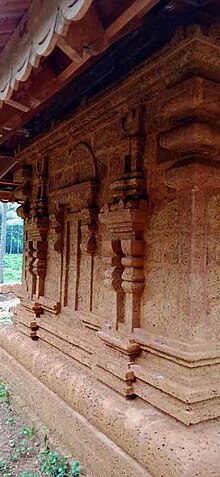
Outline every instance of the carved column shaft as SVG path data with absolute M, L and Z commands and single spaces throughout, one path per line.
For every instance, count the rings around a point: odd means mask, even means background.
M 96 228 L 96 217 L 97 213 L 94 209 L 90 208 L 91 209 L 83 209 L 80 214 L 79 218 L 80 230 L 80 238 L 79 236 L 80 246 L 78 252 L 78 260 L 79 264 L 78 269 L 78 282 L 76 302 L 76 310 L 83 310 L 88 312 L 92 311 L 93 290 L 94 260 L 94 255 L 96 248 L 96 240 L 95 236 Z
M 125 325 L 130 333 L 134 328 L 138 328 L 140 325 L 140 298 L 143 291 L 144 285 L 143 260 L 144 244 L 144 240 L 133 239 L 121 240 L 122 253 L 123 252 L 125 256 L 122 258 L 121 262 L 124 268 L 122 276 L 122 287 L 125 293 L 125 311 L 126 321 Z
M 113 330 L 118 330 L 118 323 L 123 322 L 124 316 L 124 293 L 122 287 L 122 279 L 121 277 L 123 270 L 122 262 L 121 261 L 122 253 L 120 240 L 104 240 L 103 245 L 103 263 L 105 268 L 104 277 L 104 282 L 110 296 L 109 298 L 112 305 L 112 315 L 111 326 Z

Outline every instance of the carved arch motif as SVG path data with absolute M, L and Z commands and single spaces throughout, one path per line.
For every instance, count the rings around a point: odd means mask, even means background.
M 73 157 L 74 161 L 73 184 L 75 184 L 90 181 L 98 183 L 102 177 L 104 173 L 106 168 L 104 164 L 98 161 L 91 146 L 86 142 L 82 141 L 77 143 L 70 152 Z
M 91 173 L 91 177 L 90 180 L 95 180 L 95 182 L 98 178 L 97 161 L 94 153 L 90 145 L 87 143 L 83 141 L 79 143 L 78 146 L 81 146 L 85 151 L 87 155 L 87 157 L 84 157 L 88 159 L 88 161 L 87 166 L 88 164 Z

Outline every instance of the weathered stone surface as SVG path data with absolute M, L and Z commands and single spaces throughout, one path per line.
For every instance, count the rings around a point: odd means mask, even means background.
M 0 334 L 4 367 L 10 369 L 16 383 L 24 376 L 31 396 L 31 388 L 34 382 L 37 390 L 33 405 L 51 427 L 60 427 L 66 446 L 70 440 L 93 468 L 96 476 L 112 476 L 116 470 L 122 475 L 166 477 L 217 477 L 220 473 L 220 461 L 216 451 L 220 412 L 219 280 L 220 272 L 219 230 L 220 226 L 219 95 L 220 48 L 210 28 L 205 34 L 199 26 L 179 35 L 158 55 L 86 109 L 34 143 L 19 156 L 23 170 L 29 170 L 28 191 L 22 191 L 26 205 L 25 222 L 25 262 L 20 303 L 14 318 L 16 330 L 4 329 Z M 94 459 L 95 441 L 98 449 L 98 458 Z M 61 410 L 52 421 L 55 407 Z M 39 404 L 41 392 L 43 404 Z

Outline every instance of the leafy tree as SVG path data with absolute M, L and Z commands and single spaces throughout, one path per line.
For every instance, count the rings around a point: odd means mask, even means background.
M 8 203 L 1 202 L 1 231 L 0 250 L 0 283 L 3 283 L 4 279 L 3 272 L 3 264 L 4 256 L 6 249 L 6 232 L 7 220 L 7 216 L 6 218 L 8 207 Z
M 18 206 L 16 203 L 10 203 L 0 202 L 0 221 L 1 225 L 0 242 L 0 283 L 3 283 L 4 279 L 3 265 L 5 252 L 6 253 L 22 253 L 23 249 L 23 223 L 22 219 L 17 216 L 16 210 Z

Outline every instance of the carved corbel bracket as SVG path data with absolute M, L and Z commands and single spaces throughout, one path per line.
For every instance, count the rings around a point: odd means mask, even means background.
M 214 160 L 218 160 L 220 145 L 220 130 L 218 124 L 218 107 L 220 96 L 220 85 L 201 77 L 193 76 L 172 87 L 165 92 L 158 105 L 158 111 L 155 113 L 163 124 L 162 130 L 159 125 L 158 138 L 158 157 L 162 156 L 160 151 L 164 151 L 164 156 L 169 161 L 173 159 L 174 163 L 182 160 L 195 162 L 202 159 L 209 163 L 210 157 Z
M 19 206 L 16 211 L 18 216 L 24 219 L 28 218 L 30 214 L 30 207 L 31 191 L 32 167 L 29 165 L 22 165 L 21 170 L 21 179 L 22 185 L 17 188 L 16 189 L 14 194 L 16 199 L 20 204 L 22 201 L 22 205 Z

